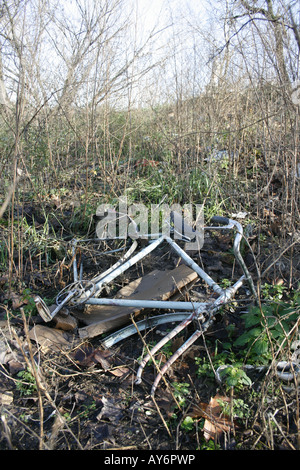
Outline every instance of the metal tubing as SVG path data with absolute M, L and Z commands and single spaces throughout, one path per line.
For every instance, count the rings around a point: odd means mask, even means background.
M 136 322 L 136 325 L 129 325 L 113 333 L 105 338 L 101 343 L 105 348 L 109 348 L 121 341 L 137 333 L 136 326 L 140 332 L 148 328 L 152 328 L 158 325 L 164 324 L 166 323 L 181 322 L 190 316 L 192 314 L 189 312 L 178 312 L 174 313 L 159 315 L 152 317 Z
M 112 272 L 110 273 L 98 282 L 95 287 L 95 292 L 99 291 L 104 284 L 107 284 L 121 274 L 131 267 L 150 253 L 160 244 L 164 241 L 165 237 L 161 237 L 150 244 L 138 253 L 124 263 Z
M 177 245 L 175 241 L 174 241 L 169 237 L 165 237 L 165 239 L 170 245 L 182 258 L 187 266 L 188 266 L 196 272 L 213 290 L 219 294 L 221 294 L 224 292 L 222 288 L 204 271 L 194 262 L 186 252 Z
M 78 281 L 78 272 L 77 268 L 76 251 L 76 245 L 77 241 L 78 240 L 74 239 L 72 241 L 72 254 L 74 259 L 73 260 L 73 275 L 74 281 Z
M 241 224 L 235 221 L 231 220 L 231 221 L 235 226 L 237 230 L 237 236 L 235 237 L 234 244 L 233 248 L 235 256 L 239 263 L 246 277 L 253 295 L 257 299 L 257 295 L 252 278 L 247 268 L 242 256 L 240 252 L 240 243 L 242 239 L 243 235 L 243 229 Z
M 47 322 L 51 321 L 54 317 L 63 307 L 66 304 L 76 295 L 76 290 L 71 290 L 63 301 L 51 312 L 47 305 L 45 303 L 39 296 L 35 296 L 34 301 L 36 305 L 36 307 L 39 313 L 45 322 Z
M 196 330 L 192 336 L 175 352 L 165 364 L 162 368 L 160 372 L 157 376 L 155 380 L 151 392 L 152 397 L 163 375 L 174 362 L 204 333 L 210 325 L 215 314 L 221 307 L 224 303 L 232 298 L 235 293 L 243 283 L 244 277 L 243 275 L 234 285 L 226 290 L 207 310 L 209 314 L 207 319 L 200 330 Z M 139 373 L 139 380 L 141 375 L 142 369 Z M 176 328 L 180 331 L 178 327 Z M 175 328 L 173 331 L 177 329 Z
M 180 248 L 171 238 L 166 236 L 163 236 L 150 243 L 149 245 L 123 264 L 104 277 L 98 282 L 96 282 L 95 292 L 99 294 L 101 289 L 103 285 L 109 283 L 114 279 L 150 253 L 154 250 L 165 240 L 182 258 L 186 265 L 192 269 L 216 292 L 220 294 L 224 292 L 222 288 L 216 284 L 211 277 L 207 274 L 187 255 L 185 251 Z
M 180 309 L 193 310 L 201 308 L 208 303 L 200 303 L 173 301 L 142 300 L 132 299 L 123 299 L 101 298 L 96 298 L 92 297 L 86 301 L 85 304 L 94 305 L 106 305 L 110 306 L 133 307 L 141 308 L 164 309 Z
M 165 373 L 176 360 L 203 334 L 203 330 L 196 330 L 190 338 L 176 351 L 164 365 L 161 369 L 159 374 L 156 377 L 153 384 L 151 391 L 151 396 L 154 396 L 157 387 L 162 377 Z
M 162 377 L 175 361 L 207 330 L 211 323 L 213 318 L 212 315 L 205 324 L 201 330 L 197 329 L 188 340 L 184 343 L 182 345 L 169 359 L 164 365 L 155 379 L 151 391 L 151 396 L 154 396 L 157 387 Z
M 101 294 L 101 287 L 105 284 L 107 284 L 150 253 L 165 240 L 182 258 L 186 265 L 187 265 L 192 269 L 216 292 L 222 295 L 224 291 L 217 283 L 188 256 L 186 252 L 179 247 L 170 237 L 163 236 L 152 242 L 128 261 L 124 262 L 124 259 L 129 257 L 136 247 L 136 241 L 126 255 L 113 266 L 97 278 L 95 278 L 96 285 L 95 292 L 95 297 Z M 240 263 L 251 286 L 252 279 L 239 252 L 239 246 L 242 235 L 242 228 L 240 224 L 229 219 L 229 225 L 225 228 L 232 228 L 236 226 L 238 230 L 238 234 L 235 239 L 234 248 L 235 255 Z M 78 276 L 76 267 L 74 264 L 74 275 Z M 254 286 L 252 281 L 253 290 L 255 291 Z M 90 294 L 87 291 L 87 296 Z M 212 230 L 214 227 L 210 227 Z
M 219 223 L 228 223 L 224 226 L 217 226 L 205 227 L 206 230 L 228 229 L 232 229 L 235 227 L 237 232 L 236 236 L 234 240 L 233 248 L 234 254 L 236 259 L 240 265 L 245 275 L 250 287 L 252 293 L 255 298 L 257 298 L 256 290 L 251 276 L 247 268 L 243 258 L 240 252 L 240 244 L 243 237 L 243 229 L 242 225 L 238 222 L 234 220 L 225 217 L 221 217 L 215 216 L 212 220 Z
M 130 257 L 135 250 L 137 246 L 137 242 L 138 241 L 134 240 L 132 245 L 122 258 L 121 258 L 112 266 L 104 272 L 97 276 L 92 279 L 94 283 L 99 282 L 99 281 L 121 265 L 124 261 Z M 73 271 L 74 281 L 78 281 L 78 274 L 76 258 L 76 250 L 75 248 L 78 240 L 74 239 L 72 241 L 72 253 L 74 257 L 73 264 Z M 82 274 L 83 266 L 81 263 L 80 268 L 80 280 L 82 280 Z M 111 252 L 121 251 L 121 249 L 117 249 L 119 250 L 112 250 Z M 82 241 L 89 241 L 89 239 L 85 240 Z
M 140 384 L 142 379 L 141 378 L 144 368 L 148 362 L 154 355 L 159 349 L 160 349 L 169 341 L 175 336 L 189 325 L 193 320 L 195 316 L 195 315 L 194 311 L 189 317 L 185 319 L 176 327 L 168 334 L 158 342 L 142 360 L 139 367 L 138 371 L 137 371 L 135 383 Z

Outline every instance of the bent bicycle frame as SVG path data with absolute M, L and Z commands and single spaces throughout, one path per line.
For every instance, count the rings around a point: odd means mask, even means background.
M 137 241 L 133 240 L 132 246 L 120 260 L 103 273 L 88 281 L 82 280 L 82 268 L 78 276 L 76 253 L 76 240 L 73 241 L 73 250 L 74 258 L 73 265 L 74 283 L 62 290 L 56 298 L 57 308 L 51 312 L 39 296 L 35 298 L 37 308 L 44 321 L 50 321 L 58 313 L 63 306 L 68 305 L 74 306 L 82 304 L 93 305 L 107 305 L 174 310 L 179 310 L 179 313 L 165 314 L 136 323 L 137 328 L 141 331 L 149 326 L 171 322 L 181 322 L 151 350 L 141 361 L 137 374 L 136 383 L 140 383 L 144 368 L 150 359 L 163 345 L 194 321 L 196 325 L 196 330 L 188 340 L 173 354 L 160 371 L 154 381 L 151 392 L 152 397 L 162 377 L 168 369 L 208 328 L 211 324 L 217 311 L 227 302 L 231 300 L 237 291 L 243 285 L 245 278 L 248 282 L 252 294 L 256 299 L 256 293 L 253 281 L 240 252 L 240 243 L 243 237 L 243 229 L 240 223 L 225 217 L 216 216 L 211 219 L 214 224 L 222 224 L 217 226 L 204 227 L 205 230 L 237 230 L 233 245 L 234 256 L 242 269 L 243 275 L 233 286 L 223 289 L 169 236 L 163 235 L 151 242 L 137 254 L 133 255 L 137 247 Z M 198 274 L 218 296 L 213 302 L 193 302 L 145 300 L 117 299 L 99 297 L 104 287 L 117 277 L 153 251 L 165 241 L 182 259 L 184 263 Z M 103 347 L 108 347 L 137 332 L 135 325 L 131 325 L 113 333 L 102 342 Z

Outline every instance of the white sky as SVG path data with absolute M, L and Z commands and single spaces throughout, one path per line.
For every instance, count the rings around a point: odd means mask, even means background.
M 155 25 L 158 20 L 161 24 L 172 16 L 173 16 L 174 20 L 180 20 L 187 10 L 191 9 L 197 14 L 203 13 L 203 20 L 205 17 L 205 9 L 208 5 L 207 0 L 133 0 L 142 19 L 149 29 Z

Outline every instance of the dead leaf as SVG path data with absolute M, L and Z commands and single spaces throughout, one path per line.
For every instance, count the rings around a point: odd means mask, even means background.
M 191 418 L 195 419 L 203 417 L 206 417 L 206 410 L 209 404 L 200 402 L 200 403 L 195 404 L 190 408 L 188 412 L 188 416 L 193 417 Z
M 122 377 L 127 374 L 130 370 L 126 367 L 124 367 L 120 366 L 113 369 L 110 369 L 109 372 L 113 375 L 117 376 L 118 377 Z
M 24 361 L 20 361 L 12 359 L 13 360 L 8 361 L 8 363 L 9 371 L 11 375 L 15 375 L 19 372 L 25 369 L 25 365 Z
M 106 397 L 102 397 L 101 400 L 103 407 L 97 417 L 98 420 L 107 419 L 112 422 L 116 422 L 115 423 L 119 422 L 123 415 L 123 411 L 121 407 L 116 403 L 115 403 L 114 399 L 107 399 Z
M 111 358 L 112 354 L 109 350 L 105 351 L 98 349 L 96 349 L 94 355 L 94 360 L 99 363 L 104 370 L 105 371 L 106 371 L 112 367 L 113 363 L 112 356 Z
M 73 353 L 71 355 L 74 360 L 83 367 L 89 367 L 95 364 L 100 364 L 102 368 L 105 372 L 108 371 L 116 375 L 122 376 L 125 372 L 120 369 L 118 373 L 117 369 L 111 370 L 115 363 L 112 352 L 108 350 L 103 350 L 99 348 L 93 348 L 90 344 L 86 344 L 81 346 Z M 128 371 L 126 368 L 126 372 Z
M 12 391 L 11 391 L 8 390 L 1 393 L 0 394 L 0 404 L 4 406 L 11 405 L 13 402 L 14 396 Z
M 174 398 L 172 394 L 166 391 L 162 391 L 161 389 L 157 390 L 157 396 L 155 400 L 159 410 L 166 412 L 166 413 L 168 417 L 172 417 L 173 416 L 174 408 Z M 146 402 L 144 405 L 145 408 L 152 409 L 156 410 L 156 407 L 152 400 L 151 402 Z
M 232 430 L 232 422 L 230 418 L 224 412 L 224 407 L 220 406 L 220 401 L 225 403 L 230 404 L 230 399 L 226 397 L 217 395 L 211 399 L 209 404 L 201 402 L 194 404 L 194 406 L 189 409 L 188 415 L 192 418 L 196 419 L 201 417 L 205 418 L 205 421 L 203 429 L 204 433 L 204 437 L 206 441 L 211 439 L 215 440 L 222 435 L 223 432 L 227 433 Z
M 215 397 L 211 398 L 210 402 L 207 406 L 205 413 L 206 417 L 203 430 L 204 432 L 204 437 L 206 441 L 211 439 L 215 440 L 219 437 L 224 433 L 228 433 L 232 428 L 232 423 L 230 418 L 224 414 L 223 407 L 219 404 L 220 401 L 230 404 L 230 400 L 229 398 L 216 395 Z
M 102 350 L 98 348 L 96 349 L 90 345 L 86 344 L 77 349 L 75 352 L 71 354 L 72 358 L 79 364 L 84 367 L 89 367 L 95 364 L 99 363 L 105 372 L 113 366 L 112 353 L 108 350 Z
M 118 366 L 115 363 L 115 359 L 112 352 L 108 350 L 103 350 L 99 348 L 94 349 L 91 345 L 85 344 L 79 347 L 71 356 L 77 363 L 83 367 L 89 367 L 96 364 L 100 364 L 104 371 L 108 372 L 117 377 L 122 377 L 129 372 L 128 368 L 122 365 Z
M 12 309 L 15 310 L 17 309 L 28 302 L 28 300 L 26 300 L 20 295 L 14 292 L 9 292 L 11 293 L 7 293 L 4 297 L 5 300 L 10 300 L 12 303 Z

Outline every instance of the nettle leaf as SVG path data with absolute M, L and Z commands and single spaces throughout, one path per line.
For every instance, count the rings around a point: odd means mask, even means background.
M 251 338 L 248 332 L 245 332 L 235 340 L 234 345 L 235 346 L 244 346 L 248 343 Z
M 274 316 L 272 317 L 267 318 L 267 324 L 268 328 L 273 328 L 278 322 L 278 321 Z
M 250 330 L 245 332 L 238 338 L 237 339 L 234 344 L 236 346 L 245 346 L 246 344 L 254 342 L 256 338 L 257 338 L 261 335 L 262 331 L 262 328 L 258 327 L 257 328 L 253 328 Z
M 272 333 L 275 338 L 275 334 L 277 334 L 276 338 L 277 337 L 282 336 L 286 336 L 286 335 L 290 330 L 290 325 L 285 321 L 281 321 L 281 322 L 276 324 Z
M 266 338 L 260 338 L 254 343 L 253 348 L 253 352 L 258 355 L 263 355 L 268 353 L 269 347 L 268 342 Z
M 249 316 L 245 318 L 245 326 L 246 328 L 250 328 L 256 325 L 259 325 L 261 321 L 261 317 L 257 315 L 249 315 Z
M 249 337 L 254 340 L 260 336 L 262 332 L 262 328 L 260 327 L 256 327 L 258 328 L 253 328 L 250 330 L 248 332 Z

